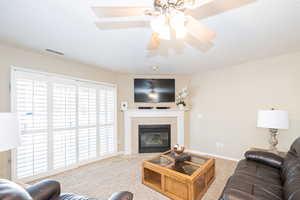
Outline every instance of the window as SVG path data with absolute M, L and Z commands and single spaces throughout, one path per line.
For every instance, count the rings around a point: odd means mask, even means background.
M 110 155 L 116 152 L 116 129 L 115 125 L 116 99 L 116 90 L 114 86 L 110 85 L 77 80 L 69 78 L 62 78 L 55 75 L 36 72 L 28 72 L 22 69 L 13 69 L 12 88 L 12 102 L 14 111 L 18 112 L 21 126 L 21 137 L 22 145 L 13 153 L 13 175 L 14 179 L 20 179 L 36 177 L 50 174 L 57 170 L 73 167 L 98 159 L 104 156 Z

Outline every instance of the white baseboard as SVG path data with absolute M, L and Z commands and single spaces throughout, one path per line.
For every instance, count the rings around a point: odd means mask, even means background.
M 238 159 L 224 156 L 212 154 L 198 151 L 189 149 L 186 150 L 186 151 L 197 154 L 202 155 L 208 156 L 212 157 L 219 158 L 227 160 L 229 160 L 237 162 L 241 160 L 242 159 Z M 133 155 L 131 154 L 127 154 L 123 151 L 121 151 L 117 153 L 119 154 L 117 155 Z
M 242 159 L 238 159 L 224 156 L 218 155 L 207 153 L 202 152 L 194 150 L 187 149 L 189 150 L 186 151 L 193 153 L 203 155 L 214 157 L 223 159 L 228 160 L 235 161 L 237 162 L 241 160 Z

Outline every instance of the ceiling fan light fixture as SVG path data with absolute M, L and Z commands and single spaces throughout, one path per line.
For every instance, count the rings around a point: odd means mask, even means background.
M 166 25 L 160 30 L 161 31 L 157 33 L 160 34 L 157 36 L 161 39 L 166 40 L 171 40 L 171 30 L 169 26 L 167 25 Z
M 158 16 L 151 20 L 150 24 L 152 29 L 154 29 L 152 30 L 158 33 L 163 29 L 166 24 L 166 17 L 162 15 L 160 16 Z
M 175 10 L 175 11 L 172 12 L 170 16 L 170 25 L 173 29 L 177 29 L 177 27 L 181 27 L 185 25 L 186 17 L 185 19 L 185 14 L 183 12 Z
M 176 38 L 178 39 L 182 39 L 186 36 L 187 32 L 187 30 L 185 26 L 181 26 L 183 27 L 177 27 L 176 31 L 175 29 L 176 34 Z
M 170 18 L 170 24 L 171 28 L 175 30 L 176 34 L 176 38 L 180 38 L 178 39 L 184 38 L 187 32 L 187 30 L 185 26 L 186 18 L 184 13 L 180 11 L 176 10 L 175 10 L 171 13 Z

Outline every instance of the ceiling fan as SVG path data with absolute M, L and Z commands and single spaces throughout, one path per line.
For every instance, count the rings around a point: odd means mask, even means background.
M 216 36 L 213 30 L 212 30 L 198 22 L 193 16 L 197 8 L 199 8 L 214 0 L 154 0 L 153 7 L 135 6 L 136 7 L 125 6 L 117 6 L 109 7 L 103 6 L 92 7 L 92 9 L 98 18 L 105 19 L 107 20 L 96 22 L 97 27 L 103 30 L 122 29 L 144 27 L 150 26 L 153 31 L 150 42 L 147 48 L 149 50 L 154 50 L 158 48 L 161 40 L 182 39 L 186 37 L 192 37 L 193 41 L 197 41 L 201 44 L 210 43 Z M 137 17 L 140 16 L 150 16 L 150 20 L 126 20 L 128 21 L 120 20 L 114 20 L 124 17 Z M 195 43 L 190 45 L 195 47 Z

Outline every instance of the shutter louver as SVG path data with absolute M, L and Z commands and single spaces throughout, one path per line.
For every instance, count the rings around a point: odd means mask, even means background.
M 76 125 L 76 87 L 71 85 L 55 84 L 53 84 L 53 125 L 54 129 L 65 128 L 74 128 Z
M 97 155 L 97 140 L 96 127 L 94 128 L 79 129 L 78 135 L 78 139 L 79 159 L 80 161 L 85 160 L 91 159 L 96 157 Z
M 96 126 L 96 89 L 87 88 L 83 87 L 80 87 L 79 90 L 78 98 L 79 120 L 79 126 Z
M 103 155 L 107 154 L 112 153 L 115 151 L 114 136 L 114 117 L 115 119 L 114 113 L 115 101 L 114 90 L 111 88 L 106 88 L 104 89 L 100 89 L 99 92 L 99 120 L 100 126 L 99 130 L 100 146 L 100 154 Z
M 115 151 L 114 146 L 114 121 L 115 115 L 114 117 L 115 110 L 114 112 L 115 103 L 114 92 L 111 90 L 107 90 L 107 99 L 106 103 L 107 107 L 107 126 L 108 124 L 107 131 L 107 137 L 108 151 L 109 153 L 113 153 Z
M 54 145 L 53 146 L 53 163 L 54 169 L 57 169 L 69 166 L 76 163 L 76 135 L 75 130 L 66 130 L 62 131 L 55 131 L 53 134 Z

